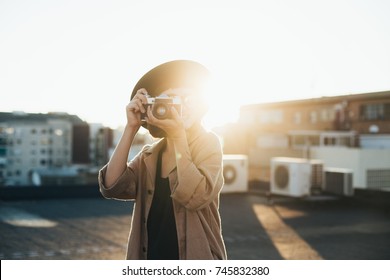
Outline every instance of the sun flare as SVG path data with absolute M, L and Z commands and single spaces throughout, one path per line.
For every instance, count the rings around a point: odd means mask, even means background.
M 242 105 L 239 100 L 235 95 L 235 91 L 231 84 L 227 83 L 225 79 L 220 75 L 214 74 L 207 87 L 204 93 L 204 98 L 208 105 L 209 109 L 203 120 L 204 125 L 207 129 L 211 129 L 215 127 L 221 126 L 225 124 L 235 122 L 238 120 L 240 107 Z M 222 71 L 219 73 L 223 73 Z

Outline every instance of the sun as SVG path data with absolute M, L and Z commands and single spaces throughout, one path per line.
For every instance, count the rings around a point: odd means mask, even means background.
M 213 76 L 213 79 L 206 89 L 205 95 L 205 99 L 209 107 L 209 109 L 203 120 L 204 125 L 207 129 L 211 129 L 217 127 L 222 126 L 229 123 L 233 123 L 238 121 L 240 108 L 242 104 L 235 94 L 234 87 L 229 86 L 223 78 L 218 79 Z

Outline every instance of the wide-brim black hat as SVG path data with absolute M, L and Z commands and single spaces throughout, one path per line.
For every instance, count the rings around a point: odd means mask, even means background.
M 201 91 L 205 85 L 209 77 L 209 71 L 201 64 L 197 62 L 189 60 L 176 60 L 167 62 L 157 66 L 146 73 L 137 83 L 132 91 L 131 98 L 132 99 L 138 90 L 144 87 L 152 97 L 156 97 L 164 91 L 173 88 L 190 88 Z

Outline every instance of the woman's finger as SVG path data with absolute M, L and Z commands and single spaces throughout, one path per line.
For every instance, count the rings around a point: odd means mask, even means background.
M 132 100 L 141 100 L 142 103 L 145 104 L 147 103 L 147 99 L 148 91 L 147 93 L 146 89 L 142 88 L 140 89 L 139 89 L 135 95 Z
M 143 102 L 139 99 L 133 99 L 131 102 L 134 104 L 136 104 L 138 108 L 138 110 L 142 112 L 143 113 L 145 113 L 145 110 Z
M 173 105 L 171 108 L 171 114 L 174 120 L 177 121 L 181 121 L 181 116 L 180 116 L 178 111 L 177 110 Z
M 147 109 L 148 122 L 154 125 L 158 126 L 159 120 L 153 115 L 150 105 Z

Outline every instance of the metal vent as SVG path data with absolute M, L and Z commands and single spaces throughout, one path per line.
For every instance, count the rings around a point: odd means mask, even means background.
M 277 187 L 281 188 L 285 188 L 288 186 L 289 180 L 289 171 L 287 167 L 283 165 L 280 165 L 276 167 L 275 176 L 275 180 Z
M 366 171 L 367 184 L 367 188 L 375 188 L 379 189 L 381 188 L 390 187 L 390 169 L 372 169 Z
M 321 163 L 312 163 L 311 166 L 311 188 L 322 188 L 323 184 L 323 164 Z
M 237 175 L 236 168 L 234 166 L 230 165 L 225 165 L 223 169 L 223 175 L 225 182 L 225 184 L 229 185 L 233 183 L 236 179 Z

